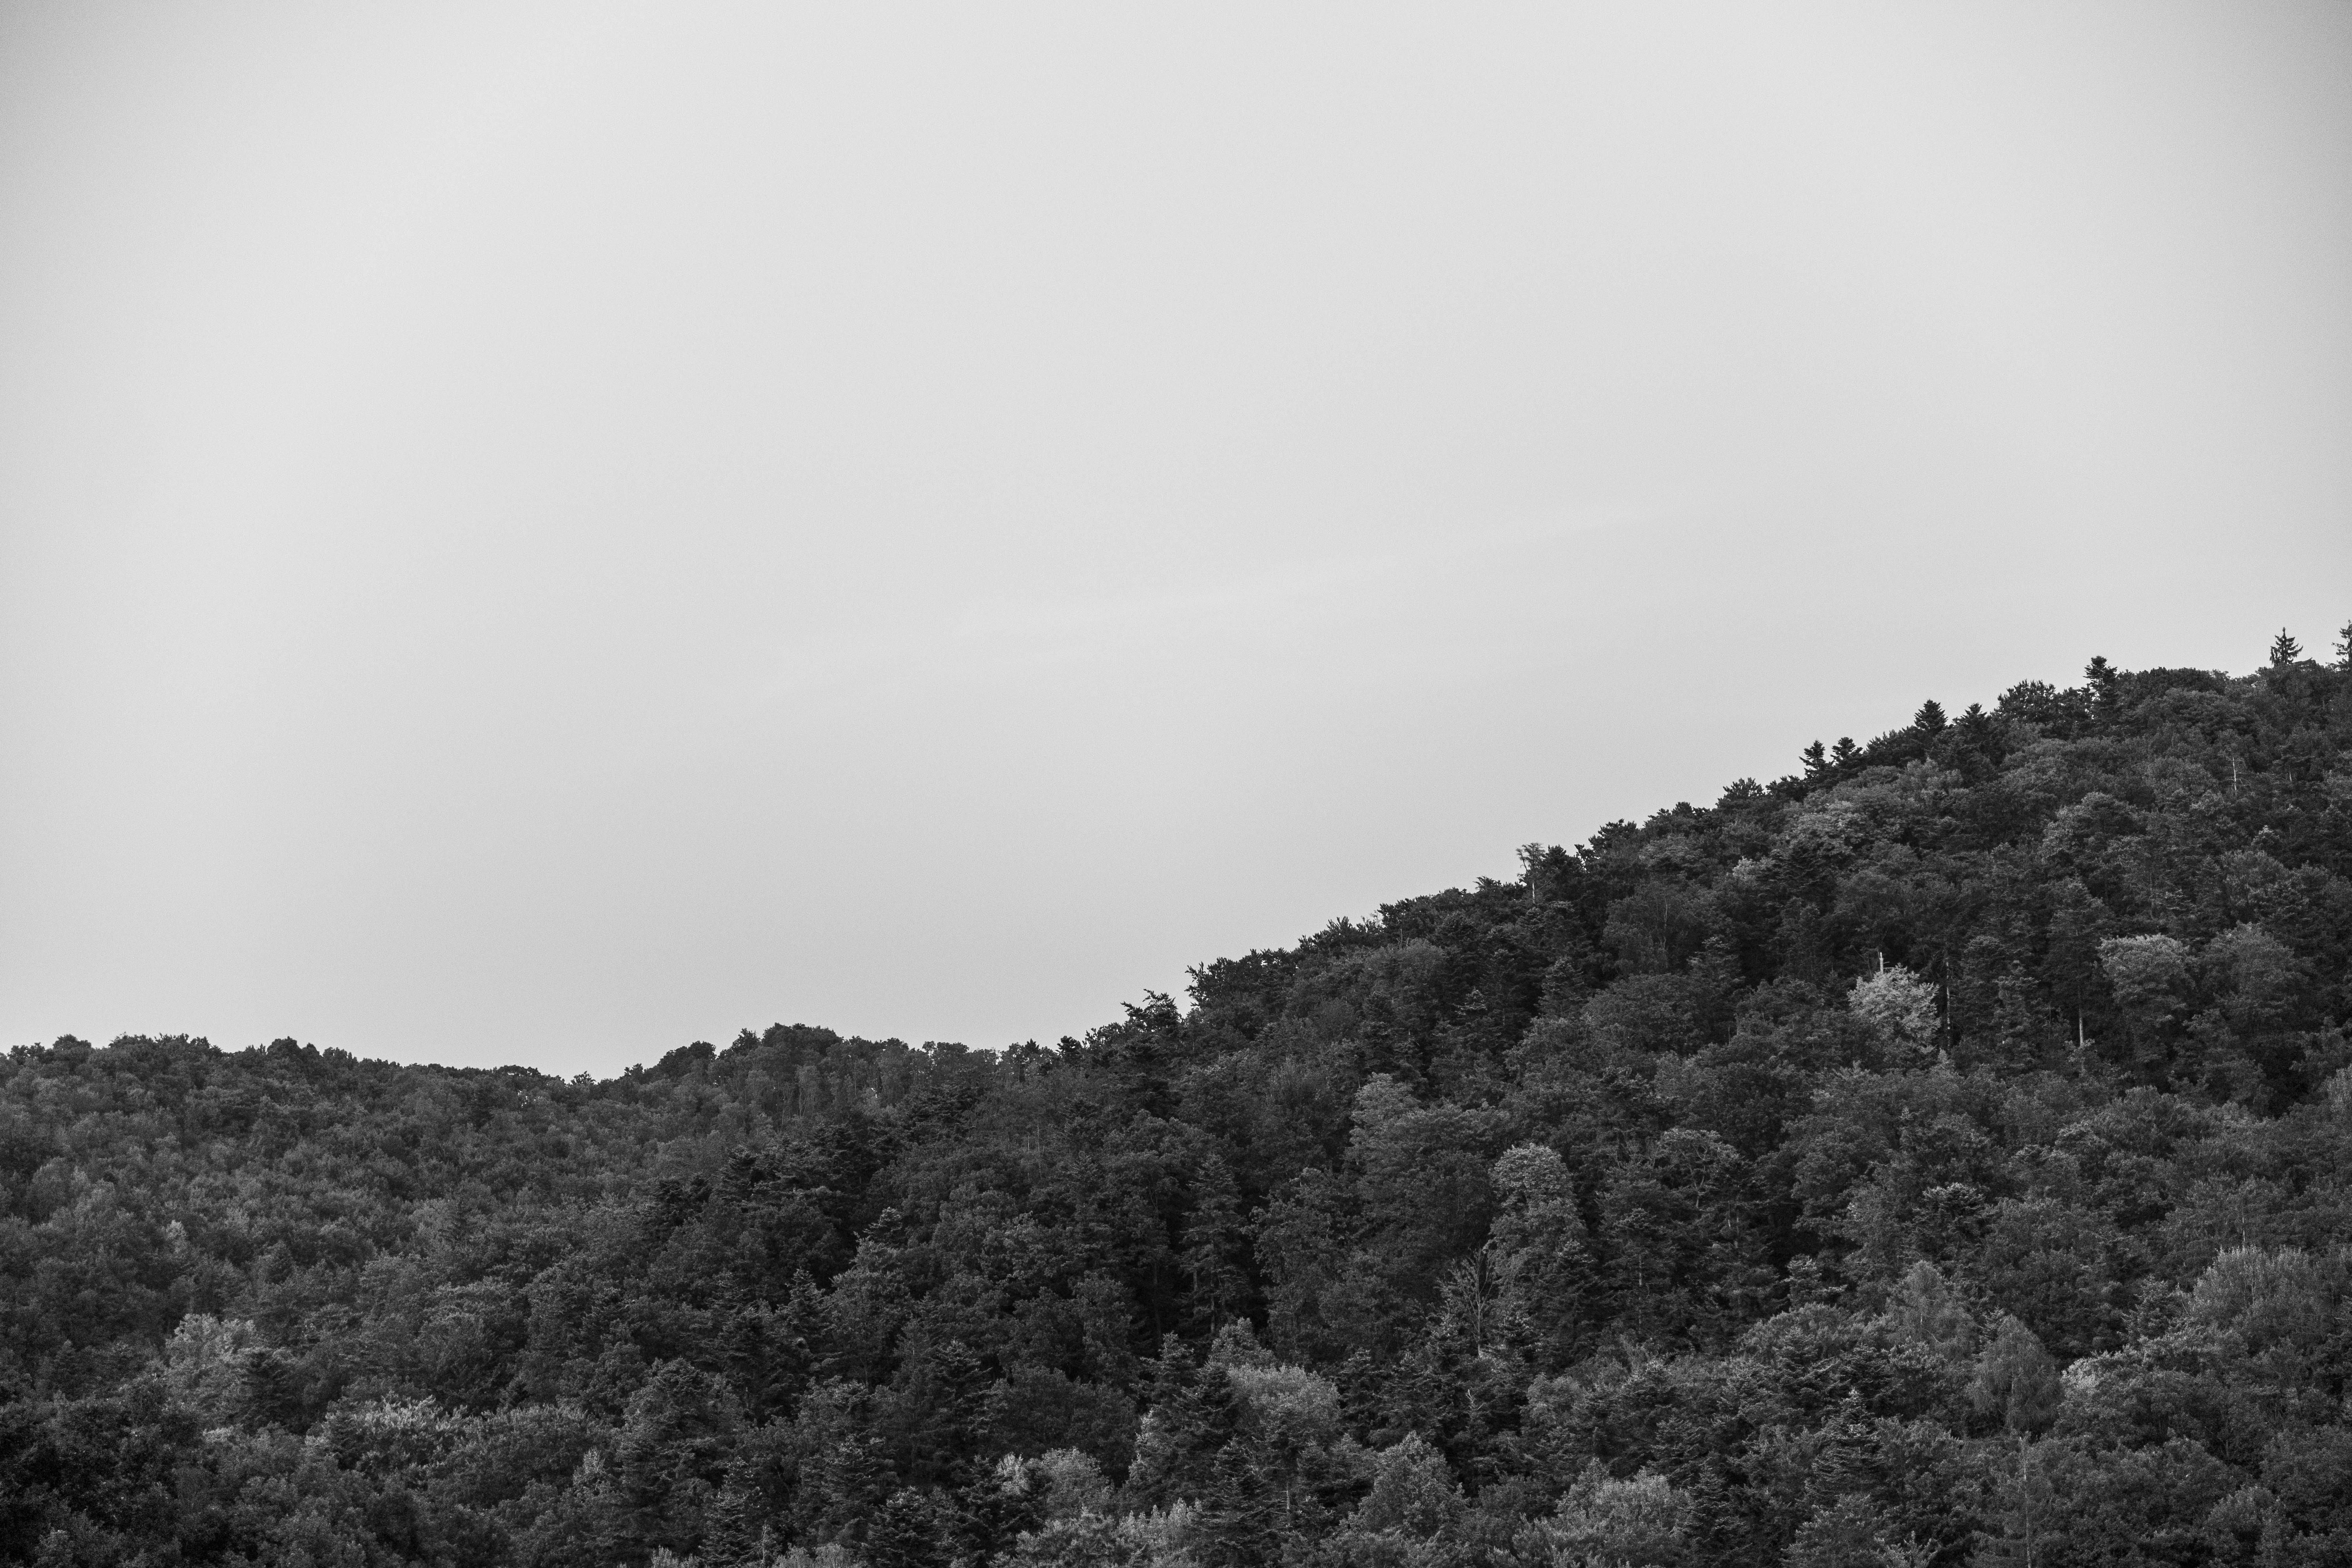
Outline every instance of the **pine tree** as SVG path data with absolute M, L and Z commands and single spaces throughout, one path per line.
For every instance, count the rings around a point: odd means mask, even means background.
M 902 1488 L 887 1500 L 867 1523 L 864 1556 L 874 1568 L 937 1568 L 948 1560 L 944 1524 L 939 1507 L 930 1495 L 912 1488 Z
M 2341 631 L 2336 648 L 2338 668 L 2352 671 L 2352 622 L 2347 622 Z
M 2095 656 L 2085 668 L 2085 678 L 2093 691 L 2095 702 L 2103 710 L 2113 710 L 2120 696 L 2120 675 L 2103 656 Z
M 1827 771 L 1829 765 L 1824 747 L 1822 742 L 1815 740 L 1800 752 L 1806 778 L 1817 778 Z
M 2000 734 L 1980 703 L 1970 703 L 1955 725 L 1959 752 L 1958 760 L 1965 773 L 1974 782 L 1987 776 L 1997 768 L 2001 758 Z
M 1923 737 L 1932 738 L 1941 733 L 1948 722 L 1946 712 L 1936 700 L 1931 699 L 1925 701 L 1915 716 L 1914 726 Z
M 1491 1227 L 1491 1242 L 1499 1254 L 1497 1275 L 1507 1287 L 1507 1318 L 1525 1324 L 1536 1340 L 1538 1353 L 1549 1364 L 1567 1360 L 1585 1297 L 1584 1283 L 1591 1266 L 1585 1227 L 1576 1206 L 1572 1180 L 1562 1158 L 1548 1146 L 1528 1142 L 1508 1150 L 1493 1163 L 1492 1175 L 1501 1207 Z
M 1137 1435 L 1135 1458 L 1127 1481 L 1128 1501 L 1145 1508 L 1199 1497 L 1212 1458 L 1234 1432 L 1234 1417 L 1230 1394 L 1222 1377 L 1213 1374 L 1204 1376 L 1182 1341 L 1172 1333 L 1163 1336 L 1159 1358 L 1145 1364 L 1147 1413 Z
M 803 1462 L 795 1505 L 803 1532 L 820 1539 L 855 1541 L 895 1484 L 896 1477 L 880 1437 L 863 1434 L 833 1442 Z
M 827 1347 L 828 1321 L 824 1297 L 805 1268 L 796 1268 L 787 1300 L 768 1323 L 767 1368 L 771 1385 L 768 1397 L 776 1404 L 788 1406 L 797 1402 L 815 1377 Z
M 1260 1446 L 1236 1441 L 1220 1449 L 1212 1462 L 1200 1501 L 1200 1515 L 1208 1562 L 1215 1568 L 1250 1568 L 1275 1562 L 1278 1555 L 1286 1493 Z
M 1222 1157 L 1213 1152 L 1202 1161 L 1192 1208 L 1185 1222 L 1179 1264 L 1186 1278 L 1194 1314 L 1212 1331 L 1224 1323 L 1243 1302 L 1247 1281 L 1236 1261 L 1247 1246 L 1241 1195 L 1233 1174 Z
M 947 1500 L 948 1533 L 961 1561 L 986 1563 L 1009 1550 L 1024 1532 L 1035 1530 L 1045 1521 L 1045 1488 L 1037 1464 L 1007 1453 L 992 1468 L 981 1471 Z
M 2284 667 L 2291 665 L 2302 658 L 2300 643 L 2283 627 L 2271 645 L 2270 660 L 2273 667 Z
M 762 1529 L 755 1518 L 752 1500 L 731 1474 L 727 1484 L 712 1494 L 703 1514 L 703 1533 L 695 1555 L 708 1568 L 750 1568 L 761 1561 Z

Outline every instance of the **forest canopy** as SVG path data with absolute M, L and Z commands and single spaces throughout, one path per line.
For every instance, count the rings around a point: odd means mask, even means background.
M 2283 635 L 2254 674 L 2092 665 L 2071 689 L 2034 682 L 1868 740 L 1807 744 L 1792 774 L 1522 852 L 1519 876 L 1394 902 L 1280 949 L 1215 961 L 1081 1038 L 990 1052 L 779 1025 L 609 1079 L 386 1064 L 289 1040 L 232 1052 L 184 1036 L 16 1047 L 0 1061 L 0 1560 L 44 1564 L 1038 1566 L 2352 1563 L 2352 629 L 2324 660 Z

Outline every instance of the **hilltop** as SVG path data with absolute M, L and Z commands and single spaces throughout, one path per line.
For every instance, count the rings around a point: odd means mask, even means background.
M 1872 739 L 1805 745 L 1790 775 L 1523 852 L 1520 876 L 1394 902 L 1296 943 L 1202 964 L 1183 999 L 1150 994 L 1084 1038 L 990 1053 L 779 1025 L 607 1079 L 386 1064 L 290 1041 L 234 1053 L 184 1037 L 20 1047 L 0 1061 L 0 1561 L 68 1563 L 586 1563 L 1157 1564 L 2336 1563 L 2352 1546 L 2352 628 L 2326 662 L 2282 637 L 2253 674 L 2091 665 L 2074 688 L 2032 683 Z

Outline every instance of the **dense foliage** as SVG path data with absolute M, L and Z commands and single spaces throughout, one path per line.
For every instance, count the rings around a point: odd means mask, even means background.
M 2323 665 L 2284 638 L 2254 676 L 2093 666 L 2078 689 L 2039 685 L 1859 744 L 1808 748 L 1801 774 L 1606 827 L 1576 851 L 1530 846 L 1520 878 L 1400 902 L 1301 942 L 1196 970 L 1188 1007 L 1156 994 L 1087 1038 L 990 1054 L 779 1026 L 601 1081 L 370 1062 L 288 1041 L 233 1054 L 183 1037 L 17 1048 L 0 1063 L 0 1559 L 44 1563 L 932 1563 L 1995 1564 L 2352 1563 L 2352 651 Z

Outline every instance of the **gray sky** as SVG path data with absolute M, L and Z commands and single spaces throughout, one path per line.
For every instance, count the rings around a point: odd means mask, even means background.
M 2073 681 L 2087 658 L 2247 668 L 2283 622 L 2317 650 L 2352 614 L 2352 5 L 141 5 L 0 3 L 0 1042 L 186 1030 L 234 1047 L 286 1034 L 374 1056 L 598 1072 L 775 1020 L 984 1045 L 1082 1031 L 1205 958 L 1288 942 L 1338 914 L 1515 868 L 1513 848 L 1790 770 L 1803 742 L 1895 727 L 1928 695 L 1957 708 L 2027 677 Z

